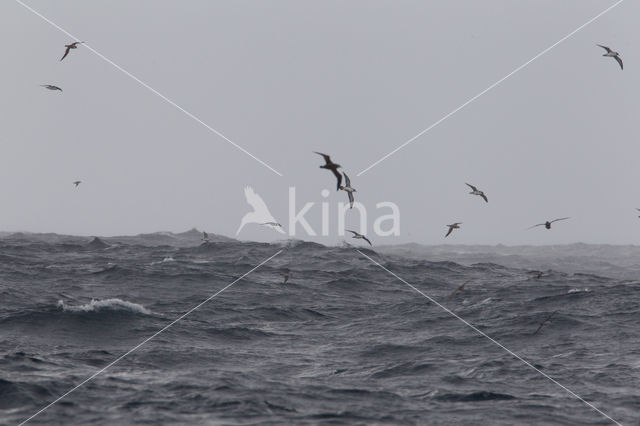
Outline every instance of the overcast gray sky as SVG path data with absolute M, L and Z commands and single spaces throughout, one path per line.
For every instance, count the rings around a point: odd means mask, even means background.
M 206 129 L 85 48 L 75 50 L 62 62 L 58 61 L 71 39 L 12 0 L 0 2 L 3 91 L 0 154 L 0 229 L 92 235 L 130 234 L 159 231 L 183 231 L 193 227 L 234 237 L 242 216 L 250 210 L 242 191 L 251 184 L 284 226 L 288 221 L 288 187 L 296 186 L 298 204 L 315 201 L 307 220 L 320 231 L 321 201 L 330 203 L 330 237 L 307 238 L 299 228 L 298 237 L 330 244 L 338 242 L 336 206 L 347 194 L 335 191 L 332 173 L 318 168 L 323 160 L 311 151 L 328 152 L 351 177 L 357 198 L 368 208 L 370 234 L 377 201 L 395 201 L 401 210 L 401 236 L 374 239 L 374 244 L 407 242 L 484 244 L 639 243 L 640 220 L 637 216 L 640 148 L 636 127 L 639 115 L 640 55 L 634 45 L 640 38 L 640 2 L 626 1 L 411 144 L 361 176 L 356 174 L 609 6 L 615 0 L 355 1 L 56 1 L 26 0 L 27 4 L 284 174 L 282 178 Z M 247 225 L 238 238 L 270 241 L 284 237 L 259 225 Z M 626 67 L 622 72 L 613 59 L 603 58 L 598 42 L 620 52 Z M 572 216 L 549 231 L 525 227 L 561 216 Z M 469 194 L 464 182 L 471 182 L 488 193 L 489 204 Z M 462 228 L 444 241 L 444 224 L 463 221 Z M 59 84 L 65 93 L 49 92 L 38 84 Z M 348 218 L 349 226 L 358 226 L 355 213 Z M 84 182 L 78 190 L 70 183 L 78 178 Z M 324 187 L 332 190 L 325 200 L 320 194 Z

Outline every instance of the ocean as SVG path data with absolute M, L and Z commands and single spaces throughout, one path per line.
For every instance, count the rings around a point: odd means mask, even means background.
M 580 425 L 615 424 L 602 413 L 623 424 L 640 424 L 640 248 L 580 245 L 529 248 L 404 245 L 374 248 L 356 243 L 334 246 L 298 241 L 271 243 L 242 242 L 212 235 L 212 243 L 202 243 L 196 230 L 181 234 L 161 233 L 128 237 L 90 238 L 43 234 L 3 234 L 0 238 L 0 414 L 1 424 L 18 424 L 30 418 L 28 424 L 227 424 L 232 425 L 279 424 Z M 34 417 L 30 417 L 106 366 L 105 370 Z M 153 335 L 157 335 L 109 367 L 111 363 Z M 291 271 L 288 283 L 283 283 L 284 271 Z M 157 332 L 190 311 L 163 332 Z

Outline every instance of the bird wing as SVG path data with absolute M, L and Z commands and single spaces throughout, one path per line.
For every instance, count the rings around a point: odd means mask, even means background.
M 621 68 L 622 71 L 623 69 L 623 63 L 620 57 L 618 56 L 614 56 L 614 58 L 619 64 Z
M 67 46 L 65 52 L 63 56 L 60 60 L 61 61 L 67 56 L 70 50 L 70 47 Z
M 372 244 L 369 239 L 365 236 L 361 237 L 370 244 L 371 247 L 372 245 Z
M 542 328 L 557 312 L 558 311 L 555 311 L 547 317 L 539 326 L 538 328 L 534 333 L 534 335 L 538 333 Z
M 315 151 L 313 152 L 319 155 L 323 156 L 324 160 L 325 160 L 326 164 L 331 164 L 331 161 L 330 156 L 319 152 L 315 152 Z
M 449 226 L 449 229 L 445 236 L 445 238 L 448 236 L 452 233 L 454 228 L 453 227 L 453 226 L 446 225 Z
M 569 217 L 563 217 L 565 218 L 561 218 L 555 219 L 549 222 L 552 223 L 563 220 L 569 219 Z
M 612 52 L 611 51 L 611 49 L 609 47 L 597 44 L 597 46 L 598 46 L 605 49 L 607 52 L 608 53 Z
M 464 183 L 472 189 L 472 191 L 477 191 L 477 188 L 474 186 L 470 184 L 466 183 Z
M 339 190 L 342 182 L 342 175 L 338 172 L 336 168 L 332 168 L 331 170 L 336 177 L 337 179 L 337 190 Z
M 547 224 L 544 223 L 539 223 L 541 224 L 537 224 L 532 226 L 526 229 L 531 229 L 539 226 L 543 226 Z
M 354 231 L 350 230 L 345 230 L 348 232 L 350 232 L 354 234 L 354 236 L 360 235 L 360 234 Z
M 351 186 L 349 177 L 347 175 L 344 171 L 343 173 L 345 180 L 347 188 Z
M 483 193 L 482 192 L 481 196 L 485 201 L 486 202 L 488 203 L 488 199 L 486 195 Z
M 350 204 L 350 208 L 352 208 L 353 207 L 354 199 L 353 193 L 348 191 L 348 196 Z

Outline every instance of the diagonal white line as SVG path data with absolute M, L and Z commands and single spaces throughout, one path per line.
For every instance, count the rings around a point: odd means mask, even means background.
M 591 403 L 587 401 L 571 390 L 540 370 L 517 354 L 506 347 L 452 311 L 394 273 L 361 251 L 360 250 L 356 250 L 363 256 L 382 269 L 400 281 L 408 286 L 439 307 L 496 345 L 537 372 L 557 385 L 567 392 L 593 409 L 617 425 L 622 426 L 622 424 L 615 420 Z
M 97 51 L 85 42 L 83 46 L 108 63 L 162 99 L 192 119 L 252 158 L 273 172 L 282 177 L 281 173 L 233 141 L 217 130 L 158 91 L 108 58 Z M 51 25 L 61 32 L 65 34 L 73 40 L 80 40 L 58 25 L 31 7 L 20 0 L 14 0 L 19 4 Z
M 90 376 L 68 391 L 20 423 L 19 425 L 22 426 L 61 400 L 88 382 L 92 380 L 103 372 L 129 355 L 154 338 L 168 329 L 175 324 L 180 321 L 205 304 L 262 266 L 272 259 L 284 251 L 282 249 L 277 252 L 232 282 L 197 305 L 171 322 L 155 333 L 141 342 L 137 345 L 107 365 Z
M 500 84 L 554 48 L 614 8 L 625 0 L 618 0 L 617 2 L 592 18 L 559 40 L 536 55 L 532 58 L 515 69 L 485 89 L 438 120 L 387 154 L 358 173 L 357 176 L 360 176 L 378 164 L 391 156 L 446 120 Z

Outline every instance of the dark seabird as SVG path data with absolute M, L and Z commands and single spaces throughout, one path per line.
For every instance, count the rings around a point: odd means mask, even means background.
M 46 85 L 41 85 L 41 86 L 53 91 L 58 90 L 62 92 L 63 90 L 59 87 L 54 85 L 44 84 Z
M 342 167 L 338 164 L 332 162 L 329 155 L 324 154 L 317 152 L 313 152 L 320 155 L 324 157 L 325 163 L 325 164 L 319 167 L 329 170 L 331 170 L 336 177 L 337 179 L 337 190 L 339 190 L 342 182 L 342 175 L 338 172 L 338 168 Z
M 346 191 L 348 193 L 348 197 L 350 204 L 350 208 L 352 208 L 354 203 L 354 199 L 353 192 L 357 192 L 356 189 L 352 188 L 351 185 L 350 180 L 346 173 L 344 171 L 343 173 L 346 184 L 345 186 L 339 185 L 339 189 Z
M 203 240 L 203 243 L 209 243 L 210 241 L 209 237 L 207 233 L 203 231 L 203 235 L 201 239 L 202 242 Z
M 606 50 L 606 53 L 601 56 L 612 57 L 617 61 L 621 68 L 622 71 L 623 69 L 623 63 L 620 57 L 619 58 L 619 53 L 614 51 L 608 47 L 601 45 L 596 45 L 603 48 Z
M 445 234 L 445 238 L 450 235 L 453 231 L 455 229 L 459 229 L 460 227 L 459 225 L 463 224 L 461 223 L 453 223 L 455 224 L 447 225 L 446 225 L 449 229 L 446 235 Z
M 359 233 L 351 230 L 346 230 L 354 234 L 352 238 L 359 239 L 363 239 L 366 241 L 372 246 L 372 244 L 368 238 L 362 234 Z
M 488 199 L 484 193 L 484 192 L 479 190 L 474 186 L 470 184 L 466 183 L 466 185 L 470 187 L 472 190 L 473 191 L 469 194 L 481 196 L 485 201 L 486 202 L 488 203 Z
M 66 49 L 64 54 L 60 60 L 61 61 L 66 57 L 71 49 L 76 49 L 78 45 L 83 43 L 85 42 L 73 42 L 73 43 L 66 45 L 65 44 Z
M 533 276 L 534 275 L 535 275 L 534 279 L 539 279 L 543 276 L 543 272 L 541 271 L 536 270 L 532 270 L 527 272 Z
M 290 278 L 291 274 L 289 270 L 288 270 L 283 273 L 283 280 L 284 278 L 283 284 L 286 284 Z
M 454 296 L 460 291 L 464 290 L 465 287 L 467 283 L 468 283 L 472 280 L 467 280 L 466 282 L 459 286 L 449 295 L 448 299 L 450 299 Z
M 78 180 L 76 181 L 75 181 L 72 183 L 76 186 L 74 187 L 78 187 L 80 183 L 81 185 L 82 181 Z
M 540 226 L 545 226 L 546 229 L 551 229 L 551 224 L 555 222 L 565 220 L 570 218 L 568 217 L 563 217 L 565 218 L 561 218 L 555 219 L 551 221 L 546 221 L 546 222 L 534 225 L 527 229 L 531 229 Z
M 533 334 L 535 335 L 536 334 L 542 329 L 544 325 L 550 321 L 550 319 L 559 311 L 555 311 L 550 315 L 541 323 L 537 329 Z

